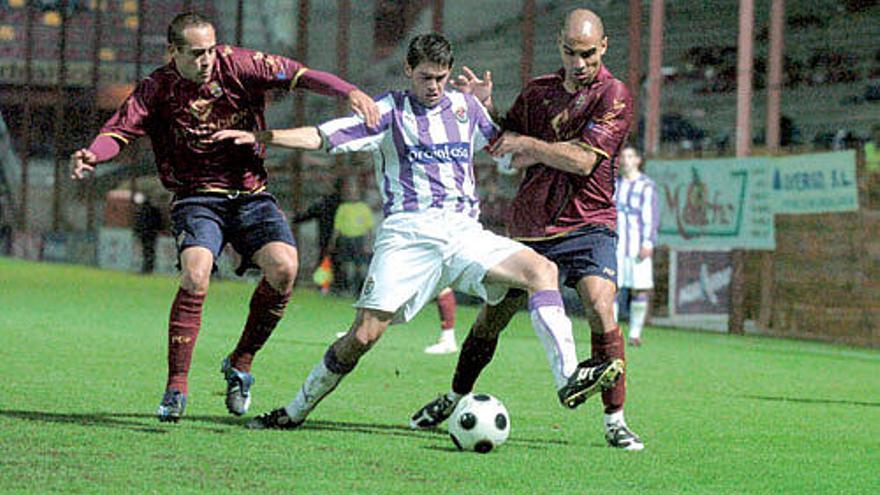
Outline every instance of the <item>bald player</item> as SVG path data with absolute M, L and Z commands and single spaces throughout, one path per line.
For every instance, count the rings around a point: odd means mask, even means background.
M 576 289 L 590 317 L 592 357 L 578 365 L 577 377 L 593 384 L 572 395 L 560 391 L 559 397 L 565 406 L 575 408 L 594 394 L 601 392 L 605 411 L 605 438 L 610 446 L 627 450 L 643 450 L 643 441 L 627 427 L 623 412 L 625 393 L 625 358 L 623 337 L 612 313 L 616 289 L 616 209 L 613 196 L 617 169 L 616 158 L 623 145 L 633 115 L 631 98 L 625 84 L 613 76 L 601 62 L 609 44 L 600 17 L 590 10 L 578 9 L 569 12 L 556 38 L 563 66 L 557 72 L 535 78 L 527 84 L 505 117 L 504 132 L 490 150 L 493 155 L 513 154 L 512 167 L 525 172 L 512 206 L 509 234 L 557 264 L 566 284 Z M 432 428 L 447 419 L 462 396 L 472 391 L 477 377 L 493 357 L 500 333 L 524 303 L 525 293 L 512 289 L 501 303 L 483 307 L 462 346 L 450 392 L 427 404 L 413 416 L 413 427 Z M 467 67 L 455 83 L 461 91 L 473 94 L 493 112 L 491 73 L 479 78 Z

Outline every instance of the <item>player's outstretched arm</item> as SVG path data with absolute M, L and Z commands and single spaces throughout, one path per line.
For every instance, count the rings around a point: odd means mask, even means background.
M 211 136 L 211 140 L 215 142 L 226 140 L 233 140 L 234 144 L 243 145 L 251 145 L 256 143 L 295 149 L 318 150 L 322 144 L 322 137 L 315 126 L 276 130 L 269 130 L 253 132 L 241 130 L 222 130 L 215 133 Z

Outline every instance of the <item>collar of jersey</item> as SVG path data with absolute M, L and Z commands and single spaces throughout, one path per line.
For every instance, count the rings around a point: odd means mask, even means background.
M 428 107 L 424 105 L 408 90 L 406 94 L 415 115 L 424 115 L 437 113 L 451 106 L 451 102 L 448 95 L 444 90 L 443 96 L 438 104 L 432 107 Z

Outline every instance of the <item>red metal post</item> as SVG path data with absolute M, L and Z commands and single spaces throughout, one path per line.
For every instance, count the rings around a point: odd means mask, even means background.
M 296 59 L 304 64 L 307 60 L 308 50 L 308 29 L 310 4 L 309 0 L 299 0 L 297 19 Z M 290 188 L 291 198 L 290 209 L 297 212 L 300 208 L 302 173 L 302 151 L 296 151 L 291 158 Z M 305 96 L 301 91 L 297 91 L 294 96 L 294 125 L 298 127 L 305 125 Z
M 91 83 L 94 98 L 91 109 L 90 121 L 93 129 L 98 129 L 102 123 L 99 118 L 98 105 L 98 99 L 100 79 L 100 53 L 102 44 L 103 26 L 103 9 L 100 1 L 98 2 L 94 11 L 93 18 L 93 41 Z M 85 187 L 86 201 L 86 225 L 87 232 L 96 232 L 95 190 L 89 185 Z
M 737 81 L 736 157 L 745 157 L 751 154 L 751 109 L 752 87 L 754 12 L 753 0 L 740 0 L 738 48 Z M 730 314 L 728 320 L 728 332 L 735 334 L 744 334 L 745 308 L 745 250 L 736 248 L 732 253 L 732 262 Z
M 770 18 L 770 23 L 768 65 L 768 70 L 766 132 L 766 143 L 768 150 L 772 153 L 776 153 L 780 145 L 780 117 L 782 81 L 783 50 L 784 40 L 783 36 L 785 12 L 784 0 L 772 0 Z
M 535 13 L 535 0 L 524 0 L 522 12 L 522 26 L 521 24 L 522 36 L 521 73 L 521 84 L 524 88 L 532 76 L 533 69 L 534 51 Z
M 444 28 L 444 16 L 445 0 L 433 0 L 432 23 L 432 27 L 433 31 L 438 33 L 442 33 Z
M 632 98 L 633 110 L 636 122 L 631 127 L 630 134 L 634 136 L 638 131 L 638 121 L 642 114 L 640 110 L 640 98 L 642 70 L 641 65 L 641 0 L 629 0 L 629 27 L 628 32 L 629 36 L 628 51 L 628 84 Z
M 20 230 L 27 231 L 29 226 L 28 221 L 29 163 L 33 124 L 32 113 L 33 56 L 34 30 L 34 22 L 35 12 L 32 2 L 26 2 L 25 43 L 25 81 L 23 106 L 22 147 L 20 154 L 21 164 L 21 186 L 19 198 L 19 214 L 18 225 Z
M 662 64 L 664 15 L 664 0 L 652 0 L 650 22 L 649 63 L 647 105 L 647 111 L 645 117 L 645 141 L 644 145 L 645 153 L 648 157 L 654 156 L 659 152 L 660 138 L 660 102 L 662 78 L 661 70 Z
M 65 115 L 67 99 L 65 95 L 67 83 L 67 56 L 66 52 L 68 19 L 67 10 L 68 0 L 61 0 L 59 6 L 61 22 L 58 43 L 58 71 L 56 83 L 56 93 L 55 112 L 53 125 L 54 143 L 54 156 L 55 160 L 52 207 L 52 230 L 58 232 L 61 228 L 61 189 L 63 177 L 62 170 L 66 165 L 64 140 L 66 115 Z
M 238 0 L 236 7 L 236 15 L 235 38 L 235 42 L 236 46 L 242 46 L 243 40 L 243 24 L 244 4 L 244 0 Z

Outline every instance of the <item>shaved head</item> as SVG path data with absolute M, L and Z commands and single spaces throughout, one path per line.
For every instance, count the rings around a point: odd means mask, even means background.
M 601 40 L 605 36 L 603 23 L 600 17 L 594 12 L 588 9 L 581 8 L 570 11 L 566 17 L 560 32 L 560 36 L 571 39 L 583 39 L 588 38 L 595 41 Z
M 591 84 L 601 69 L 601 60 L 607 49 L 607 40 L 601 18 L 593 11 L 586 9 L 574 9 L 567 14 L 558 35 L 558 43 L 565 74 L 565 85 L 567 90 L 572 92 Z

